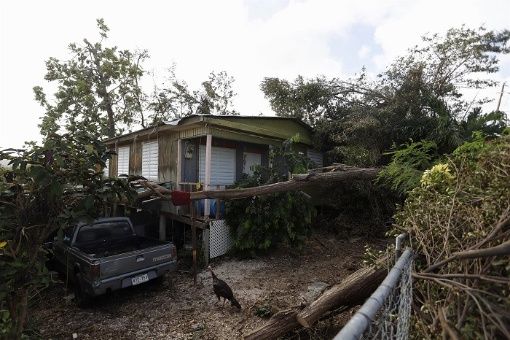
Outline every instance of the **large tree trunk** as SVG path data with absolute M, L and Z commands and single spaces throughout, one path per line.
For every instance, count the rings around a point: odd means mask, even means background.
M 300 325 L 296 319 L 297 311 L 295 310 L 285 310 L 273 315 L 267 324 L 256 330 L 250 334 L 244 337 L 244 340 L 272 339 L 278 338 L 278 337 L 291 331 Z
M 192 192 L 190 197 L 193 200 L 208 198 L 229 199 L 237 199 L 289 191 L 294 191 L 301 190 L 309 186 L 317 184 L 325 184 L 333 182 L 345 182 L 355 180 L 373 180 L 379 171 L 377 168 L 352 168 L 345 171 L 339 171 L 320 173 L 313 173 L 301 175 L 294 175 L 292 179 L 288 181 L 275 183 L 256 187 L 221 190 L 213 190 Z
M 362 303 L 365 299 L 371 295 L 384 279 L 387 273 L 387 269 L 382 268 L 378 268 L 371 266 L 359 270 L 350 275 L 341 282 L 325 292 L 317 299 L 299 313 L 296 318 L 299 323 L 305 327 L 309 327 L 318 320 L 325 313 L 340 306 L 353 306 Z
M 256 187 L 219 190 L 211 190 L 194 192 L 190 193 L 191 200 L 197 200 L 206 198 L 227 200 L 230 199 L 237 199 L 289 191 L 294 191 L 301 190 L 309 186 L 339 182 L 346 182 L 354 180 L 370 180 L 374 179 L 379 171 L 377 168 L 357 168 L 349 167 L 341 171 L 337 171 L 318 173 L 313 172 L 309 174 L 298 175 L 294 175 L 292 179 L 288 181 L 264 185 Z M 154 195 L 158 196 L 163 199 L 171 199 L 171 191 L 152 182 L 139 181 L 150 190 L 138 193 L 138 198 L 143 198 Z
M 290 310 L 279 313 L 270 319 L 268 323 L 246 336 L 245 339 L 273 339 L 283 335 L 300 326 L 309 327 L 318 320 L 326 313 L 343 306 L 348 307 L 354 306 L 361 303 L 373 293 L 383 280 L 387 273 L 387 269 L 372 267 L 362 268 L 348 276 L 340 283 L 332 287 L 321 295 L 318 299 L 313 302 L 301 311 Z

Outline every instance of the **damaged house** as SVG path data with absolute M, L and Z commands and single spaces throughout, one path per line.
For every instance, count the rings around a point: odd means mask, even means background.
M 112 177 L 124 175 L 138 175 L 155 182 L 159 183 L 172 190 L 187 191 L 223 189 L 235 183 L 244 173 L 251 174 L 255 166 L 260 165 L 267 166 L 271 147 L 280 145 L 284 141 L 299 134 L 299 141 L 296 148 L 308 156 L 318 166 L 322 166 L 322 155 L 312 148 L 310 127 L 297 119 L 291 118 L 256 116 L 228 116 L 192 115 L 187 117 L 113 138 L 105 141 L 109 148 L 116 151 L 117 155 L 112 158 L 106 171 Z M 149 205 L 158 217 L 159 228 L 155 227 L 160 239 L 181 239 L 182 246 L 186 244 L 186 230 L 192 229 L 193 244 L 197 243 L 195 229 L 199 229 L 199 235 L 205 260 L 224 254 L 230 248 L 230 240 L 228 228 L 224 222 L 224 204 L 217 200 L 206 200 L 187 206 L 175 206 L 168 200 L 156 200 Z

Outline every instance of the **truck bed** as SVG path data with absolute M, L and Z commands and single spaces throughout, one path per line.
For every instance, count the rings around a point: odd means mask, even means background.
M 98 242 L 85 243 L 77 245 L 74 245 L 80 250 L 91 257 L 98 258 L 107 257 L 142 249 L 148 248 L 164 244 L 166 243 L 158 240 L 150 239 L 138 236 L 132 236 L 126 238 L 105 240 Z

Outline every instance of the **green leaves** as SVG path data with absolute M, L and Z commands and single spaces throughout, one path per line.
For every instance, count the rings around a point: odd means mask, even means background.
M 46 111 L 40 124 L 41 132 L 44 136 L 63 130 L 73 133 L 79 129 L 95 135 L 97 138 L 112 137 L 122 132 L 121 125 L 130 126 L 136 123 L 145 124 L 143 114 L 142 91 L 138 83 L 144 72 L 141 65 L 148 56 L 146 51 L 131 52 L 126 50 L 121 51 L 116 47 L 103 47 L 103 41 L 108 38 L 107 34 L 109 30 L 103 19 L 98 19 L 97 23 L 101 40 L 97 42 L 91 42 L 85 38 L 81 44 L 73 43 L 68 46 L 73 58 L 62 61 L 55 58 L 49 58 L 46 63 L 47 72 L 44 79 L 55 83 L 57 89 L 53 96 L 53 100 L 49 102 L 41 86 L 33 87 L 35 98 Z
M 3 170 L 0 179 L 0 276 L 2 280 L 0 287 L 0 309 L 4 306 L 13 306 L 9 312 L 10 318 L 6 321 L 0 320 L 0 333 L 23 328 L 10 328 L 15 324 L 24 324 L 25 320 L 18 319 L 25 314 L 17 312 L 17 308 L 25 308 L 20 291 L 31 297 L 38 290 L 48 285 L 50 281 L 45 265 L 46 257 L 42 245 L 51 233 L 64 228 L 78 221 L 96 218 L 101 215 L 104 205 L 121 200 L 129 202 L 135 198 L 136 194 L 125 181 L 114 179 L 104 180 L 102 172 L 95 170 L 104 166 L 111 153 L 95 136 L 82 131 L 77 131 L 72 134 L 59 134 L 53 133 L 47 136 L 42 146 L 31 144 L 26 149 L 18 150 L 9 149 L 0 151 L 0 159 L 9 159 L 12 169 Z M 22 334 L 9 334 L 8 338 L 16 338 Z
M 245 251 L 265 250 L 283 241 L 293 246 L 299 245 L 310 231 L 312 219 L 315 215 L 315 210 L 307 196 L 300 192 L 286 192 L 277 194 L 264 195 L 245 199 L 228 201 L 226 205 L 226 215 L 227 223 L 231 228 L 235 246 L 238 250 Z M 255 170 L 253 174 L 236 183 L 236 187 L 250 187 L 277 182 L 285 179 L 289 170 L 294 173 L 300 169 L 307 170 L 309 161 L 303 156 L 292 149 L 293 142 L 290 140 L 283 143 L 282 147 L 273 149 L 270 156 L 273 167 L 269 169 L 260 167 Z
M 234 78 L 230 76 L 224 71 L 216 73 L 211 71 L 207 80 L 203 82 L 198 90 L 191 91 L 188 85 L 185 81 L 177 79 L 174 66 L 169 70 L 168 85 L 161 89 L 155 89 L 149 107 L 154 113 L 151 117 L 154 124 L 164 121 L 184 117 L 193 114 L 234 115 L 240 115 L 233 107 L 233 99 L 236 95 L 232 88 L 234 82 Z

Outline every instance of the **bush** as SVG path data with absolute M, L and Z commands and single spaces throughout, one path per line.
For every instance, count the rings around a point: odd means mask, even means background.
M 234 245 L 237 250 L 244 251 L 265 250 L 281 242 L 294 246 L 299 245 L 310 232 L 312 220 L 315 215 L 315 210 L 310 201 L 308 195 L 301 192 L 286 192 L 259 196 L 244 199 L 227 201 L 226 206 L 226 220 L 231 229 L 234 239 Z M 293 150 L 293 140 L 285 142 L 281 148 L 273 150 L 270 155 L 270 162 L 273 166 L 269 168 L 258 167 L 252 176 L 247 176 L 234 185 L 240 188 L 252 187 L 278 182 L 286 179 L 287 172 L 299 173 L 307 169 L 310 162 L 307 158 Z
M 409 233 L 412 245 L 419 255 L 416 265 L 415 301 L 413 334 L 418 338 L 429 338 L 435 333 L 439 339 L 441 332 L 457 332 L 460 338 L 472 339 L 479 338 L 509 338 L 510 317 L 508 309 L 510 299 L 509 286 L 510 264 L 508 253 L 495 256 L 481 256 L 478 252 L 508 242 L 510 236 L 510 137 L 506 136 L 489 142 L 479 138 L 458 148 L 448 160 L 433 167 L 424 173 L 418 186 L 411 191 L 403 207 L 396 215 L 395 235 L 402 232 Z M 461 260 L 452 255 L 468 251 L 476 251 L 475 257 Z
M 428 169 L 438 157 L 436 143 L 429 141 L 422 141 L 405 145 L 399 150 L 394 152 L 391 162 L 380 172 L 377 179 L 377 183 L 381 184 L 404 196 L 411 190 L 416 187 L 419 183 L 424 170 Z

